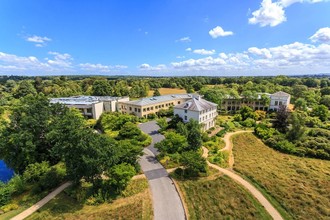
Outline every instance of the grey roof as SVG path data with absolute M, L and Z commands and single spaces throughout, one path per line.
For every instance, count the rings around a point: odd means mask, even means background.
M 270 95 L 274 96 L 278 96 L 287 97 L 291 95 L 282 91 L 278 91 L 280 92 L 277 92 L 273 94 Z
M 194 98 L 192 99 L 187 101 L 181 104 L 174 106 L 174 108 L 179 109 L 183 109 L 193 111 L 197 111 L 199 112 L 208 109 L 213 108 L 217 106 L 217 104 L 207 101 L 201 98 Z
M 66 105 L 88 105 L 98 103 L 104 101 L 112 101 L 117 100 L 121 97 L 102 96 L 74 96 L 70 97 L 54 98 L 50 99 L 50 103 L 60 103 Z
M 164 102 L 177 100 L 178 99 L 190 99 L 194 97 L 194 95 L 192 94 L 175 94 L 171 95 L 167 95 L 159 96 L 144 98 L 138 100 L 128 101 L 123 102 L 125 103 L 140 106 L 144 106 L 151 105 Z

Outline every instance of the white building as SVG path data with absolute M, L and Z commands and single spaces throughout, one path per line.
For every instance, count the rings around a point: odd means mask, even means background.
M 120 97 L 100 96 L 72 96 L 74 97 L 56 98 L 52 98 L 49 103 L 59 103 L 71 108 L 72 107 L 76 108 L 81 111 L 83 115 L 89 118 L 92 118 L 98 120 L 101 115 L 104 112 L 114 112 L 118 110 L 118 102 L 121 101 L 129 101 L 129 97 Z
M 198 96 L 183 103 L 178 105 L 174 106 L 174 115 L 177 115 L 182 118 L 184 122 L 188 122 L 191 118 L 199 122 L 202 126 L 202 130 L 205 131 L 215 126 L 215 121 L 217 114 L 217 104 L 207 101 Z
M 277 111 L 279 108 L 279 107 L 283 105 L 284 106 L 288 107 L 290 103 L 290 94 L 280 91 L 270 95 L 270 104 L 269 109 Z

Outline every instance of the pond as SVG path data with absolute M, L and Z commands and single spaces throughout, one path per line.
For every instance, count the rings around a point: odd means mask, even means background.
M 11 179 L 11 178 L 14 174 L 14 172 L 10 169 L 8 168 L 4 162 L 5 161 L 0 160 L 0 181 L 5 182 L 6 182 Z

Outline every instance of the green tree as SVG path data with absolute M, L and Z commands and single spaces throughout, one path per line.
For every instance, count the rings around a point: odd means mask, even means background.
M 110 168 L 106 173 L 109 178 L 109 179 L 111 186 L 115 188 L 117 192 L 118 193 L 126 188 L 127 185 L 131 179 L 136 173 L 134 168 L 132 165 L 125 163 L 121 163 Z
M 188 147 L 188 143 L 186 137 L 182 135 L 172 131 L 168 132 L 165 135 L 166 138 L 160 142 L 156 143 L 155 146 L 155 147 L 159 149 L 159 151 L 164 153 L 173 154 L 177 152 L 179 152 L 179 153 L 186 149 Z
M 306 130 L 304 126 L 305 122 L 303 115 L 296 112 L 295 112 L 291 114 L 289 120 L 290 124 L 292 125 L 287 135 L 288 139 L 291 141 L 295 141 L 300 139 L 304 134 Z
M 22 81 L 21 81 L 17 89 L 14 91 L 13 96 L 16 98 L 20 98 L 26 96 L 30 94 L 32 95 L 36 95 L 37 93 L 36 89 L 34 87 L 30 81 L 24 80 Z
M 303 98 L 298 98 L 295 102 L 295 109 L 305 111 L 307 110 L 307 103 L 305 99 Z
M 320 101 L 320 104 L 327 106 L 329 109 L 330 107 L 330 95 L 326 95 L 322 96 L 322 97 Z
M 155 89 L 153 95 L 154 96 L 161 96 L 161 95 L 158 89 Z
M 248 118 L 250 118 L 255 119 L 256 117 L 256 115 L 251 108 L 247 106 L 243 106 L 239 111 L 240 115 L 241 114 L 243 122 L 244 121 Z
M 184 176 L 187 177 L 195 177 L 199 176 L 200 173 L 207 173 L 207 166 L 206 159 L 201 156 L 198 152 L 192 151 L 186 151 L 188 152 L 183 152 L 180 161 L 184 168 Z
M 108 96 L 112 95 L 112 90 L 110 85 L 108 81 L 106 80 L 95 80 L 93 84 L 93 93 L 91 93 L 95 96 Z
M 282 107 L 281 105 L 276 113 L 276 118 L 274 122 L 273 123 L 274 128 L 275 128 L 279 131 L 283 133 L 287 132 L 289 123 L 288 118 L 289 118 L 289 114 L 287 110 L 286 106 L 282 105 Z
M 324 105 L 319 105 L 315 107 L 314 107 L 311 113 L 312 116 L 316 116 L 320 118 L 321 121 L 325 121 L 327 120 L 329 116 L 329 112 L 328 108 Z
M 187 141 L 188 139 L 188 144 L 189 146 L 187 150 L 191 150 L 196 151 L 202 146 L 202 137 L 200 124 L 196 120 L 190 119 L 188 123 L 186 125 L 188 132 Z

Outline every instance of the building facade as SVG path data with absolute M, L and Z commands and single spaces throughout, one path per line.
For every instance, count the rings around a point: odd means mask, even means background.
M 81 111 L 81 112 L 84 116 L 88 118 L 99 119 L 99 118 L 103 112 L 113 112 L 118 111 L 118 102 L 121 101 L 129 101 L 129 97 L 120 97 L 100 96 L 72 96 L 74 97 L 56 98 L 52 98 L 49 103 L 59 103 L 71 108 L 73 107 L 76 108 Z
M 202 130 L 205 131 L 215 126 L 215 123 L 217 115 L 217 104 L 207 101 L 198 96 L 191 99 L 181 104 L 174 106 L 174 115 L 177 115 L 182 118 L 184 122 L 188 122 L 191 118 L 199 122 L 202 126 Z
M 166 95 L 153 97 L 143 98 L 138 100 L 128 101 L 122 101 L 118 102 L 118 111 L 124 113 L 129 114 L 133 114 L 139 117 L 146 117 L 149 115 L 155 114 L 161 110 L 162 109 L 166 110 L 167 109 L 168 109 L 172 106 L 179 105 L 184 102 L 188 100 L 193 98 L 193 94 L 177 94 L 175 95 Z
M 252 99 L 243 97 L 244 96 L 234 97 L 228 96 L 222 101 L 220 109 L 221 111 L 226 112 L 233 113 L 239 110 L 240 110 L 241 107 L 246 106 L 250 107 L 254 110 L 261 110 L 266 111 L 271 110 L 276 111 L 278 110 L 280 106 L 289 106 L 290 102 L 290 94 L 280 91 L 273 94 L 265 93 L 258 93 L 256 98 Z M 266 101 L 265 97 L 267 97 L 269 101 Z

